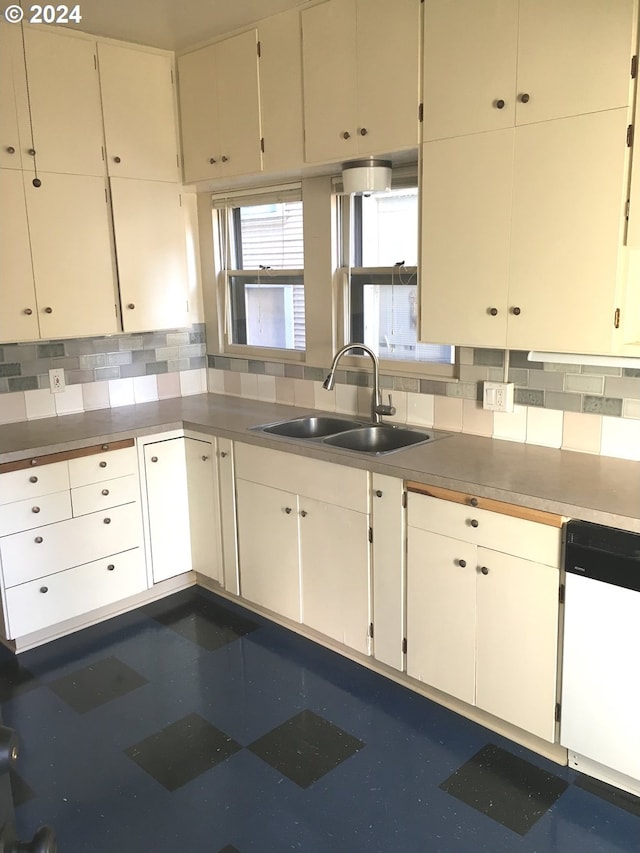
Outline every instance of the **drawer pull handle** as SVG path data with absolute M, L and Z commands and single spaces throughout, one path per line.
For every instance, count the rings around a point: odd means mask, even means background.
M 114 564 L 111 564 L 107 565 L 107 570 L 110 571 L 114 571 L 115 567 L 115 565 Z
M 109 490 L 107 489 L 103 489 L 102 491 L 102 495 L 104 496 L 108 496 L 109 494 Z
M 33 484 L 37 483 L 38 481 L 38 477 L 34 475 L 29 478 L 29 482 Z
M 158 461 L 158 457 L 156 456 L 151 457 L 151 463 L 157 463 Z
M 32 507 L 32 513 L 36 513 L 36 514 L 40 512 L 40 508 L 39 506 L 36 506 Z
M 99 467 L 104 468 L 108 467 L 107 466 L 107 462 L 106 461 L 102 461 L 99 463 Z
M 101 448 L 103 451 L 107 451 L 109 449 L 109 445 L 107 444 L 103 444 Z
M 110 524 L 111 522 L 111 518 L 107 517 L 108 518 L 103 519 L 103 523 L 106 524 Z
M 485 566 L 482 566 L 480 570 L 482 574 L 486 576 L 487 575 L 489 574 L 489 568 Z
M 41 536 L 37 536 L 34 541 L 35 541 L 36 544 L 41 544 L 43 541 L 43 537 Z
M 477 507 L 478 505 L 478 500 L 476 497 L 472 497 L 469 502 L 472 507 Z
M 380 498 L 383 496 L 383 492 L 380 490 L 376 490 L 375 494 L 376 496 L 376 497 Z
M 473 528 L 477 528 L 479 525 L 479 523 L 477 519 L 472 519 L 470 520 L 470 524 Z
M 467 564 L 465 559 L 459 559 L 455 562 L 457 562 L 457 565 L 463 568 L 465 568 Z
M 40 587 L 40 592 L 44 594 L 46 594 L 48 591 L 48 587 L 46 586 L 42 586 L 44 587 Z

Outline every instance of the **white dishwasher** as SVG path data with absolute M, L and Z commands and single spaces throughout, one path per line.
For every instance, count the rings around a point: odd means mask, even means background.
M 640 534 L 580 521 L 570 521 L 567 525 L 565 566 L 566 570 L 565 608 L 560 742 L 569 750 L 569 766 L 638 795 L 640 789 Z

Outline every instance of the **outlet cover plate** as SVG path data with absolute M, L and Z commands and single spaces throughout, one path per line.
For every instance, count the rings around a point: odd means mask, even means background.
M 50 369 L 49 371 L 50 389 L 51 393 L 62 393 L 65 389 L 65 379 L 64 368 L 57 368 L 55 369 Z
M 485 381 L 483 384 L 483 408 L 487 410 L 501 412 L 514 412 L 514 383 L 504 382 L 493 382 Z

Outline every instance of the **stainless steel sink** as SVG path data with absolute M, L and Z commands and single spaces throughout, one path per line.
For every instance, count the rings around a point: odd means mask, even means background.
M 362 424 L 347 419 L 325 416 L 311 416 L 298 418 L 277 423 L 259 428 L 265 433 L 294 438 L 305 438 L 309 439 L 325 437 L 362 427 Z
M 375 454 L 382 454 L 434 440 L 435 436 L 430 433 L 383 424 L 373 424 L 373 425 L 357 427 L 345 432 L 328 437 L 323 440 L 323 444 L 350 450 Z

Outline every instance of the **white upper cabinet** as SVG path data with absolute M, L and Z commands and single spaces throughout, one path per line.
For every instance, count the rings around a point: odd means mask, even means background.
M 120 294 L 124 332 L 135 332 L 188 325 L 185 218 L 182 210 L 179 188 L 176 184 L 154 181 L 143 181 L 111 177 L 111 191 Z
M 111 176 L 173 182 L 178 181 L 178 158 L 172 61 L 170 55 L 153 53 L 100 42 L 98 52 L 108 171 Z
M 260 78 L 260 100 L 264 146 L 263 163 L 265 172 L 281 172 L 300 167 L 304 162 L 303 139 L 302 70 L 300 15 L 298 8 L 261 21 L 258 28 L 260 47 L 259 74 Z
M 22 156 L 25 167 L 51 172 L 81 175 L 104 176 L 102 119 L 95 42 L 79 38 L 69 37 L 38 28 L 25 28 L 25 62 L 28 86 L 29 110 L 20 112 Z
M 19 56 L 21 49 L 20 29 L 0 20 L 0 168 L 22 169 L 22 147 L 20 141 L 17 111 L 17 98 L 16 87 L 20 79 L 15 73 L 14 65 L 19 62 Z
M 633 0 L 570 0 L 560 3 L 549 0 L 464 0 L 454 3 L 443 0 L 433 0 L 425 5 L 423 82 L 424 94 L 424 141 L 503 128 L 625 106 L 629 103 L 630 59 L 632 52 Z
M 414 0 L 329 0 L 302 12 L 305 143 L 306 162 L 343 159 L 359 155 L 390 152 L 415 146 L 418 140 L 419 20 L 419 3 Z
M 258 85 L 258 54 L 257 31 L 255 29 L 182 56 L 178 61 L 180 114 L 185 182 L 194 182 L 260 172 L 262 167 L 260 120 L 260 103 Z

